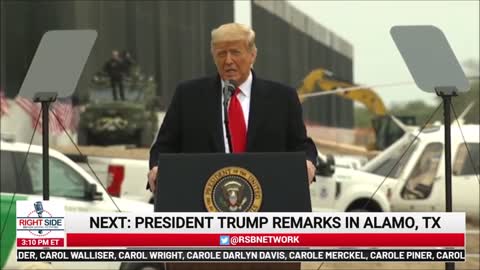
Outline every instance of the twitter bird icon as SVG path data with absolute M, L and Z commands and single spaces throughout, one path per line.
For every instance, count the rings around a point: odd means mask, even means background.
M 219 241 L 220 243 L 218 244 L 223 245 L 230 245 L 230 236 L 226 235 L 221 235 Z

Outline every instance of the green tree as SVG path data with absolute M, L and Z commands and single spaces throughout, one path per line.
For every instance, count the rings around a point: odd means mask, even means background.
M 463 62 L 462 66 L 466 74 L 470 74 L 473 75 L 470 82 L 471 86 L 469 91 L 458 96 L 453 98 L 453 105 L 454 109 L 458 117 L 470 103 L 475 102 L 474 107 L 469 111 L 465 117 L 465 123 L 469 123 L 480 124 L 480 109 L 479 111 L 480 104 L 480 94 L 479 83 L 480 67 L 480 63 L 478 59 L 469 59 Z
M 362 106 L 354 106 L 354 115 L 355 127 L 358 128 L 368 128 L 372 127 L 371 120 L 376 116 L 370 112 L 366 107 Z
M 415 117 L 417 125 L 423 125 L 429 118 L 435 110 L 436 106 L 429 105 L 421 100 L 416 101 L 412 101 L 404 104 L 394 104 L 389 112 L 395 116 L 411 116 Z M 440 109 L 433 118 L 429 124 L 433 123 L 432 121 L 438 120 L 442 114 Z
M 474 106 L 470 110 L 465 116 L 465 124 L 480 124 L 480 91 L 478 75 L 480 71 L 480 66 L 477 60 L 468 60 L 463 65 L 467 72 L 477 77 L 470 81 L 471 86 L 469 91 L 452 98 L 453 106 L 458 117 L 466 109 L 469 104 L 475 102 Z M 416 118 L 417 125 L 424 125 L 436 108 L 436 105 L 430 105 L 420 100 L 416 101 L 412 101 L 407 103 L 395 104 L 388 109 L 388 113 L 397 116 L 412 116 Z M 354 106 L 354 113 L 355 127 L 360 128 L 372 127 L 371 120 L 377 116 L 370 112 L 363 106 Z M 443 108 L 440 108 L 432 118 L 429 124 L 439 121 L 443 123 Z M 437 104 L 441 104 L 441 97 L 436 97 Z M 433 99 L 435 94 L 431 94 Z M 453 113 L 451 118 L 454 119 Z
M 479 111 L 480 103 L 480 94 L 479 83 L 478 79 L 471 82 L 471 88 L 467 93 L 463 93 L 458 96 L 453 98 L 453 106 L 457 116 L 461 116 L 460 115 L 470 103 L 475 102 L 474 107 L 466 114 L 465 119 L 465 123 L 472 124 L 480 124 L 480 109 Z

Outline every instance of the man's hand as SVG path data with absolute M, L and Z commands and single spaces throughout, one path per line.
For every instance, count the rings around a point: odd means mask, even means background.
M 315 166 L 310 160 L 306 160 L 307 175 L 308 175 L 309 184 L 312 184 L 313 181 L 315 176 L 316 171 L 316 167 Z
M 149 171 L 147 175 L 148 179 L 149 187 L 151 192 L 155 192 L 156 182 L 158 170 L 158 166 L 155 166 Z

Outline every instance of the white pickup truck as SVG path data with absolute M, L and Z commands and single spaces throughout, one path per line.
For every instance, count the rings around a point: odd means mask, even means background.
M 55 269 L 83 269 L 87 268 L 94 269 L 119 269 L 120 262 L 75 262 L 54 262 L 50 265 L 43 265 L 36 263 L 24 263 L 16 261 L 15 227 L 15 200 L 29 200 L 36 201 L 42 199 L 42 148 L 36 144 L 29 147 L 29 144 L 0 141 L 0 161 L 1 173 L 0 214 L 3 227 L 2 236 L 0 243 L 0 269 L 47 269 L 51 267 Z M 93 178 L 79 166 L 60 152 L 49 149 L 50 181 L 50 200 L 64 203 L 66 212 L 115 212 L 120 211 L 153 213 L 153 206 L 147 203 L 119 198 L 109 198 L 97 181 Z M 8 210 L 13 203 L 12 212 Z
M 406 150 L 418 129 L 407 131 L 403 137 L 358 170 L 351 168 L 345 168 L 345 162 L 338 159 L 339 166 L 335 166 L 335 173 L 333 177 L 326 177 L 324 172 L 316 176 L 316 181 L 310 187 L 312 206 L 314 210 L 331 209 L 338 211 L 445 211 L 445 176 L 443 144 L 443 126 L 437 126 L 423 131 L 407 152 Z M 453 210 L 458 211 L 465 211 L 469 217 L 479 217 L 479 191 L 478 184 L 479 174 L 479 125 L 462 125 L 463 135 L 456 125 L 452 125 L 452 134 Z M 104 165 L 104 170 L 109 172 L 109 189 L 116 191 L 119 196 L 147 202 L 151 201 L 151 193 L 145 189 L 148 166 L 147 160 L 111 159 L 109 165 Z M 325 165 L 328 158 L 320 154 L 320 160 Z M 467 142 L 468 152 L 463 140 L 463 136 Z M 470 155 L 473 160 L 473 166 L 470 160 Z
M 372 185 L 381 189 L 386 196 L 389 200 L 393 211 L 445 211 L 445 174 L 444 151 L 444 126 L 434 126 L 423 131 L 413 143 L 411 143 L 419 129 L 409 131 L 399 140 L 369 162 L 359 170 L 343 169 L 337 169 L 335 175 L 338 182 L 346 183 L 351 182 L 364 183 L 360 186 Z M 460 130 L 456 124 L 451 126 L 452 164 L 452 191 L 453 211 L 466 212 L 468 218 L 478 219 L 480 206 L 479 207 L 480 135 L 479 125 L 463 125 Z
M 363 159 L 357 159 L 349 157 L 325 156 L 319 153 L 319 159 L 317 169 L 316 181 L 310 185 L 310 192 L 313 211 L 326 211 L 357 212 L 361 211 L 370 212 L 387 212 L 391 210 L 389 201 L 387 195 L 387 186 L 382 186 L 377 193 L 378 182 L 374 180 L 360 180 L 356 177 L 344 177 L 342 172 L 347 171 L 354 173 L 363 173 L 356 170 L 358 164 L 363 163 Z M 323 170 L 333 167 L 328 173 Z
M 390 211 L 390 206 L 386 194 L 386 189 L 376 193 L 365 208 L 363 208 L 377 188 L 377 182 L 373 181 L 358 181 L 354 179 L 343 179 L 340 177 L 330 177 L 335 170 L 345 170 L 346 167 L 355 168 L 355 165 L 363 162 L 362 160 L 349 157 L 340 157 L 335 159 L 331 156 L 326 156 L 319 153 L 316 180 L 310 187 L 312 205 L 313 211 Z M 146 189 L 147 175 L 149 169 L 147 160 L 143 160 L 120 158 L 107 158 L 89 157 L 88 159 L 96 173 L 106 185 L 107 190 L 111 195 L 129 199 L 153 203 L 152 193 Z M 90 171 L 84 162 L 82 165 L 87 171 Z
M 152 193 L 146 189 L 147 178 L 147 174 L 149 170 L 148 164 L 148 160 L 140 159 L 118 158 L 94 156 L 90 156 L 83 158 L 78 155 L 67 155 L 73 160 L 94 177 L 99 179 L 106 189 L 109 194 L 116 197 L 127 198 L 127 199 L 151 203 L 153 202 Z
M 149 172 L 148 160 L 124 159 L 118 158 L 110 159 L 110 163 L 107 168 L 108 173 L 107 180 L 107 190 L 112 194 L 125 198 L 146 202 L 153 203 L 152 193 L 146 189 L 148 170 Z

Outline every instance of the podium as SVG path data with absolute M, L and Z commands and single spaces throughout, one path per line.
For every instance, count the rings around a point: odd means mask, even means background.
M 159 172 L 154 202 L 154 208 L 156 212 L 196 212 L 217 211 L 242 212 L 249 211 L 272 212 L 311 212 L 311 204 L 304 153 L 282 153 L 253 153 L 231 154 L 218 153 L 194 154 L 163 154 L 159 156 L 158 165 Z M 300 269 L 301 263 L 168 263 L 163 266 L 168 270 L 191 269 L 273 269 L 277 270 L 288 269 Z
M 232 154 L 217 153 L 195 154 L 163 154 L 159 156 L 158 165 L 159 172 L 157 182 L 157 188 L 154 201 L 154 208 L 156 212 L 203 212 L 207 211 L 222 212 L 242 212 L 249 211 L 272 212 L 311 212 L 311 205 L 304 153 L 290 152 L 286 153 L 280 152 L 278 153 L 254 153 Z

